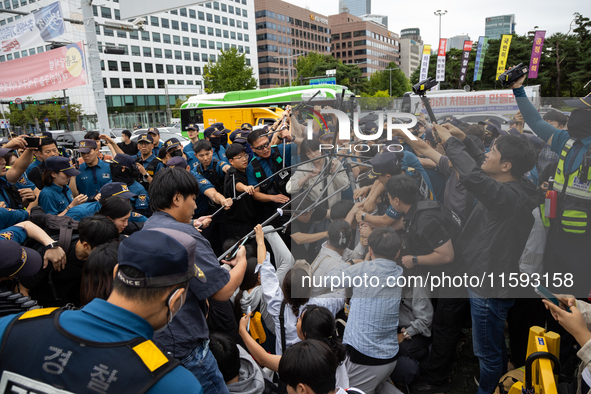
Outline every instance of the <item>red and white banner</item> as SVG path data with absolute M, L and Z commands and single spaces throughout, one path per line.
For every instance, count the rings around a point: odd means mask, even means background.
M 470 53 L 472 49 L 472 46 L 473 42 L 465 39 L 463 47 L 462 60 L 460 71 L 460 76 L 459 78 L 460 82 L 460 86 L 461 88 L 461 84 L 465 82 L 466 75 L 469 62 Z
M 440 39 L 438 53 L 437 62 L 436 77 L 436 81 L 445 81 L 445 75 L 446 53 L 446 49 L 447 39 Z
M 35 55 L 0 63 L 0 98 L 24 97 L 35 94 L 59 90 L 85 85 L 87 76 L 83 41 Z

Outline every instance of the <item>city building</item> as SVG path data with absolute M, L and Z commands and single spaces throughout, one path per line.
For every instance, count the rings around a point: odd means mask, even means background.
M 467 35 L 457 35 L 459 36 L 455 36 L 448 39 L 446 51 L 448 51 L 453 48 L 456 49 L 463 50 L 464 41 L 466 40 L 470 41 L 470 37 Z
M 304 56 L 311 52 L 315 52 L 329 55 L 331 51 L 329 21 L 328 17 L 294 5 L 281 0 L 254 0 L 255 11 L 257 62 L 261 89 L 289 84 L 290 69 L 292 81 L 296 78 L 295 64 L 298 56 Z
M 401 39 L 405 38 L 409 38 L 414 41 L 421 44 L 423 43 L 420 34 L 420 29 L 418 28 L 409 28 L 405 29 L 402 29 L 400 35 Z
M 175 108 L 176 99 L 186 100 L 187 95 L 203 94 L 203 70 L 207 63 L 218 59 L 220 50 L 234 47 L 245 54 L 247 62 L 254 70 L 254 75 L 258 80 L 258 66 L 256 54 L 254 14 L 254 0 L 221 0 L 146 16 L 143 30 L 123 31 L 113 27 L 121 18 L 118 0 L 102 2 L 100 6 L 93 6 L 101 62 L 102 76 L 111 127 L 123 127 L 130 128 L 136 123 L 146 126 L 170 122 L 166 115 L 167 99 L 170 107 Z M 96 106 L 90 79 L 86 86 L 68 89 L 66 93 L 71 103 L 80 103 L 85 114 L 77 126 L 96 129 Z M 66 22 L 66 33 L 55 40 L 67 43 L 82 41 L 87 42 L 83 26 Z M 39 9 L 41 4 L 33 0 L 3 1 L 3 7 L 30 12 Z M 49 50 L 50 42 L 46 46 L 0 55 L 0 62 L 31 55 Z M 65 18 L 80 19 L 80 3 L 59 1 Z M 104 47 L 121 47 L 125 49 L 125 55 L 103 54 Z M 12 14 L 0 13 L 0 26 L 20 17 Z M 34 101 L 64 94 L 60 91 L 35 95 Z
M 339 13 L 348 13 L 357 16 L 359 16 L 371 14 L 371 0 L 339 0 Z
M 503 34 L 513 34 L 515 31 L 515 15 L 511 14 L 485 18 L 485 36 L 491 39 L 500 39 Z
M 366 21 L 371 21 L 384 25 L 387 29 L 388 27 L 388 17 L 385 15 L 369 14 L 365 14 L 367 15 L 362 15 L 361 18 Z
M 365 21 L 361 18 L 348 13 L 343 13 L 329 16 L 329 23 L 331 31 L 332 51 L 335 58 L 347 63 L 359 64 L 363 72 L 363 76 L 368 77 L 375 72 L 387 68 L 390 61 L 400 65 L 400 46 L 398 34 L 390 31 L 383 25 L 370 21 Z
M 421 63 L 422 45 L 418 42 L 408 37 L 400 37 L 400 68 L 408 78 L 409 78 L 416 69 L 420 67 Z

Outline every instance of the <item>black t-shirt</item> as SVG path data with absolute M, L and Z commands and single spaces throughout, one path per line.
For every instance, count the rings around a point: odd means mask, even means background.
M 254 226 L 258 223 L 260 213 L 258 209 L 258 204 L 251 195 L 246 194 L 239 199 L 241 200 L 234 201 L 232 206 L 228 210 L 224 210 L 225 217 L 227 222 L 235 224 Z M 241 193 L 237 191 L 234 195 L 234 182 L 248 186 L 248 179 L 246 173 L 231 167 L 224 178 L 224 182 L 223 195 L 228 198 L 233 198 L 235 194 L 238 197 Z
M 42 162 L 36 167 L 32 169 L 29 173 L 28 177 L 30 181 L 34 183 L 36 187 L 40 190 L 42 190 L 44 186 L 42 182 L 42 176 L 45 170 L 45 166 L 44 162 Z
M 137 148 L 137 143 L 133 141 L 132 141 L 128 144 L 123 143 L 125 142 L 121 142 L 117 144 L 119 147 L 125 154 L 133 156 L 137 155 L 139 151 L 138 146 Z

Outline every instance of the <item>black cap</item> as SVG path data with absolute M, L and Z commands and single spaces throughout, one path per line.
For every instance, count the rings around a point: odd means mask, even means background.
M 15 241 L 2 239 L 4 240 L 0 240 L 0 255 L 3 257 L 0 260 L 0 277 L 27 276 L 35 275 L 41 269 L 43 261 L 39 253 L 32 249 L 23 247 Z M 5 231 L 0 234 L 7 238 L 11 238 L 12 236 L 9 231 Z
M 240 128 L 243 130 L 245 130 L 252 131 L 253 129 L 253 128 L 252 124 L 248 123 L 243 123 Z
M 168 161 L 166 166 L 169 168 L 173 168 L 177 167 L 179 168 L 186 169 L 188 165 L 187 161 L 182 157 L 174 157 L 169 160 Z
M 174 138 L 171 138 L 165 142 L 165 147 L 167 152 L 176 147 L 181 146 L 181 145 L 180 141 L 176 138 L 172 137 Z
M 111 182 L 104 185 L 100 190 L 101 198 L 106 198 L 114 196 L 118 196 L 125 199 L 129 199 L 138 196 L 131 192 L 128 188 L 127 184 L 120 182 Z
M 245 143 L 248 141 L 248 137 L 251 131 L 238 129 L 236 130 L 230 134 L 230 139 L 233 144 L 235 142 L 240 143 Z
M 154 127 L 150 127 L 149 129 L 148 127 L 147 133 L 150 134 L 160 135 L 159 131 L 158 129 Z
M 381 175 L 391 173 L 396 167 L 400 166 L 400 161 L 396 152 L 382 152 L 370 160 L 370 164 L 372 165 L 372 170 L 369 174 L 369 179 L 374 179 Z
M 221 135 L 221 131 L 213 126 L 210 126 L 204 130 L 204 135 L 207 139 L 208 138 L 212 136 L 216 137 Z
M 152 144 L 154 143 L 154 139 L 153 138 L 150 134 L 144 133 L 138 137 L 137 141 L 138 145 L 140 142 L 146 142 Z
M 570 100 L 566 100 L 564 101 L 566 105 L 577 108 L 582 109 L 591 109 L 591 93 L 589 94 L 583 98 L 574 99 Z
M 130 156 L 126 154 L 118 154 L 113 158 L 112 162 L 114 162 L 128 168 L 133 168 L 135 167 L 135 163 L 134 159 Z
M 89 153 L 92 149 L 96 149 L 98 147 L 96 141 L 91 139 L 84 139 L 79 142 L 79 152 L 82 153 Z
M 199 131 L 200 129 L 198 125 L 196 124 L 189 124 L 186 128 L 186 130 L 192 130 Z
M 120 269 L 117 273 L 117 278 L 129 287 L 144 288 L 166 287 L 176 285 L 195 277 L 202 282 L 206 281 L 205 276 L 195 263 L 196 243 L 192 236 L 177 230 L 157 228 L 136 232 L 121 242 L 119 247 L 118 256 L 119 267 L 130 266 L 144 273 L 145 278 L 131 278 L 122 273 Z
M 81 172 L 76 169 L 69 159 L 64 157 L 58 156 L 54 156 L 46 159 L 45 162 L 45 166 L 46 170 L 51 171 L 58 172 L 62 172 L 69 176 L 77 176 Z

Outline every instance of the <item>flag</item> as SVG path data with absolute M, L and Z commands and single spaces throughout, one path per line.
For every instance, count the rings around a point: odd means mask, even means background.
M 508 65 L 506 64 L 510 46 L 512 38 L 512 35 L 502 35 L 500 50 L 499 54 L 496 78 L 498 81 L 499 76 L 504 72 Z
M 423 47 L 423 51 L 421 65 L 419 82 L 424 80 L 427 79 L 428 73 L 430 55 L 431 49 L 431 45 L 424 45 Z
M 536 31 L 535 33 L 531 56 L 529 69 L 528 78 L 537 78 L 538 74 L 541 57 L 542 51 L 545 35 L 545 31 Z
M 470 54 L 472 47 L 473 42 L 471 41 L 465 40 L 464 43 L 461 63 L 460 74 L 459 81 L 460 79 L 460 86 L 461 88 L 461 84 L 465 82 L 466 75 L 469 61 Z
M 480 36 L 479 38 L 477 54 L 475 60 L 474 79 L 472 80 L 476 81 L 481 79 L 483 68 L 483 64 L 487 48 L 488 41 L 488 37 Z
M 439 45 L 437 62 L 436 77 L 436 81 L 445 81 L 445 75 L 446 53 L 446 49 L 447 39 L 440 39 Z

